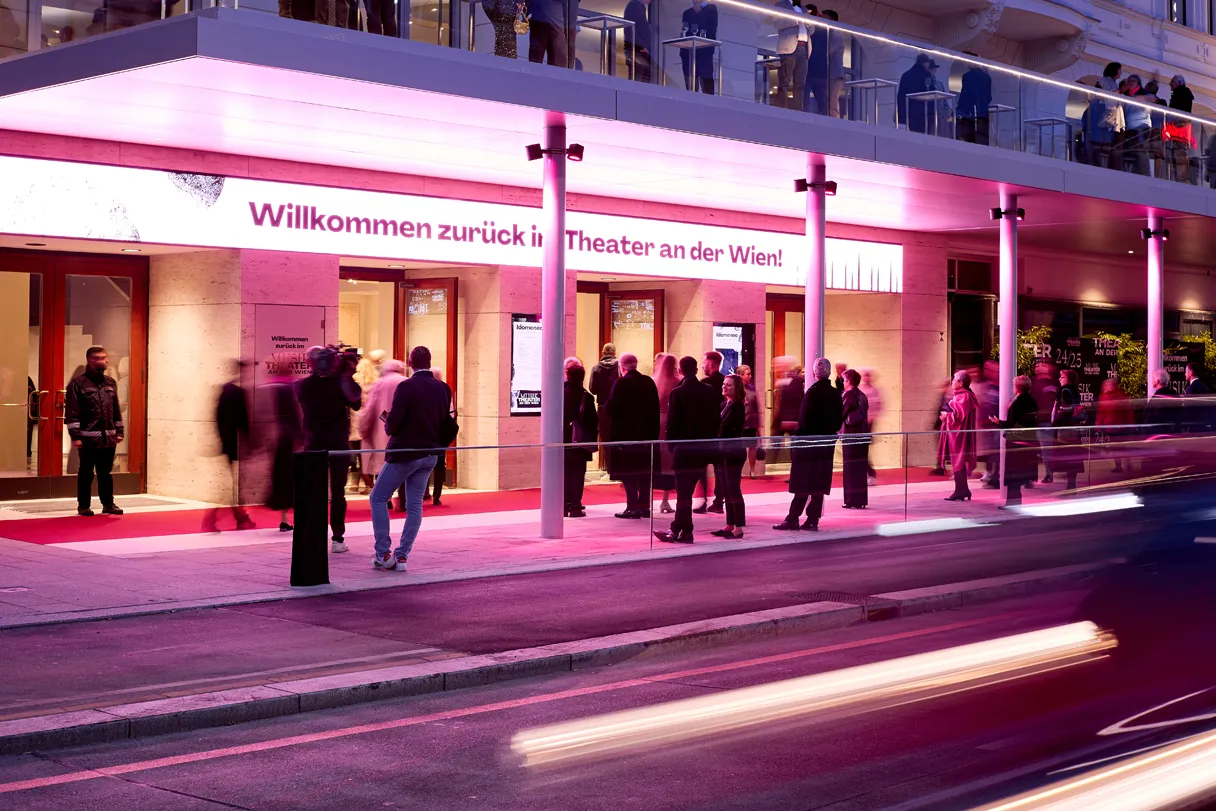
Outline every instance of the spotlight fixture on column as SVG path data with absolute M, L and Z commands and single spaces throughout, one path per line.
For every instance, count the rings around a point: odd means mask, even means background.
M 1164 241 L 1168 241 L 1169 235 L 1170 233 L 1168 229 L 1162 229 L 1157 231 L 1147 228 L 1141 230 L 1140 234 L 1142 239 L 1146 241 L 1155 237 L 1160 237 Z
M 1020 207 L 1016 209 L 1004 210 L 997 208 L 990 209 L 990 219 L 994 221 L 1000 220 L 1008 216 L 1013 216 L 1020 222 L 1025 220 L 1025 209 Z
M 526 146 L 527 159 L 530 161 L 540 160 L 545 154 L 562 154 L 566 155 L 567 159 L 573 162 L 582 162 L 584 154 L 584 146 L 576 143 L 572 143 L 565 149 L 546 150 L 539 144 L 530 144 Z
M 799 178 L 794 181 L 795 193 L 804 193 L 814 188 L 822 187 L 826 196 L 836 196 L 837 192 L 838 186 L 836 181 L 826 181 L 822 184 L 815 184 L 803 178 Z

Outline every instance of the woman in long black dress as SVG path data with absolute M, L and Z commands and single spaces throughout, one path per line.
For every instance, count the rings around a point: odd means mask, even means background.
M 990 421 L 1005 430 L 1006 452 L 1004 471 L 1004 480 L 1007 488 L 1006 507 L 1020 505 L 1022 501 L 1021 488 L 1033 482 L 1037 478 L 1039 449 L 1036 428 L 1038 424 L 1037 403 L 1030 393 L 1031 381 L 1028 376 L 1020 375 L 1014 379 L 1014 388 L 1016 395 L 1010 406 L 1005 421 L 991 416 Z
M 852 369 L 844 371 L 845 389 L 842 399 L 843 417 L 842 442 L 844 509 L 864 509 L 868 504 L 867 462 L 870 439 L 869 407 L 867 395 L 859 388 L 861 379 L 860 373 Z
M 271 488 L 266 506 L 281 513 L 280 531 L 290 531 L 294 528 L 288 520 L 288 513 L 293 507 L 294 494 L 292 464 L 293 455 L 298 445 L 301 428 L 301 418 L 293 380 L 285 367 L 275 369 L 275 375 L 265 387 L 264 393 L 270 406 L 272 423 L 269 430 L 270 447 L 272 455 Z
M 742 379 L 736 374 L 725 376 L 722 388 L 724 400 L 721 407 L 718 436 L 720 440 L 721 469 L 724 475 L 724 501 L 726 525 L 723 529 L 712 532 L 715 536 L 727 538 L 742 538 L 745 521 L 745 510 L 741 487 L 742 470 L 747 458 L 747 449 L 743 441 L 745 418 L 745 391 Z

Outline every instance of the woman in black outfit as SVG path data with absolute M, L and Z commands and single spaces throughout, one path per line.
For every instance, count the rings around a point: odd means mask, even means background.
M 1060 385 L 1052 411 L 1051 424 L 1053 428 L 1062 429 L 1055 433 L 1051 464 L 1052 474 L 1065 473 L 1067 477 L 1066 490 L 1076 489 L 1077 474 L 1084 471 L 1084 457 L 1083 438 L 1077 427 L 1083 424 L 1083 408 L 1080 398 L 1077 373 L 1071 369 L 1063 369 L 1059 374 Z
M 1005 430 L 1006 450 L 1004 478 L 1007 489 L 1006 507 L 1015 506 L 1022 504 L 1021 488 L 1036 480 L 1038 469 L 1038 444 L 1036 431 L 1019 429 L 1034 429 L 1038 426 L 1037 403 L 1030 393 L 1031 381 L 1028 376 L 1020 375 L 1014 379 L 1015 398 L 1009 406 L 1007 419 L 1001 420 L 994 416 L 989 421 Z
M 867 463 L 870 440 L 867 396 L 859 387 L 861 379 L 860 373 L 852 369 L 844 370 L 845 390 L 842 397 L 843 417 L 842 442 L 844 509 L 864 509 L 868 504 Z
M 726 525 L 723 529 L 712 532 L 715 536 L 727 538 L 742 538 L 745 521 L 744 503 L 741 488 L 742 469 L 747 458 L 747 450 L 743 441 L 745 420 L 744 389 L 742 379 L 735 373 L 724 378 L 722 393 L 725 399 L 721 407 L 718 438 L 724 440 L 721 444 L 722 469 L 725 477 L 724 494 Z
M 585 370 L 577 358 L 568 358 L 566 362 L 563 410 L 564 423 L 563 434 L 563 443 L 593 443 L 597 440 L 598 421 L 594 399 L 584 387 Z M 582 501 L 585 483 L 586 467 L 592 456 L 592 447 L 566 447 L 564 453 L 564 516 L 572 518 L 585 517 L 586 513 Z

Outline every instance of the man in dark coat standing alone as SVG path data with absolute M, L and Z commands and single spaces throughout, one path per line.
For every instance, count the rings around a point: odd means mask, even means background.
M 830 492 L 837 433 L 841 428 L 843 416 L 842 395 L 830 382 L 832 367 L 827 358 L 817 358 L 811 370 L 816 381 L 807 389 L 803 402 L 796 434 L 803 446 L 796 446 L 792 452 L 792 459 L 789 490 L 794 495 L 787 518 L 773 528 L 781 530 L 817 530 L 823 509 L 824 497 Z M 806 507 L 806 521 L 799 527 L 799 516 Z
M 669 406 L 666 438 L 671 443 L 677 498 L 677 504 L 670 531 L 655 531 L 655 537 L 660 541 L 672 543 L 693 543 L 692 499 L 697 481 L 703 475 L 707 465 L 715 461 L 718 449 L 715 443 L 700 441 L 717 438 L 720 419 L 721 389 L 716 391 L 706 382 L 696 380 L 697 362 L 694 357 L 686 356 L 679 363 L 683 379 L 672 392 Z
M 621 376 L 614 385 L 607 402 L 610 430 L 608 439 L 612 442 L 648 443 L 658 440 L 660 433 L 659 397 L 656 385 L 652 379 L 638 371 L 638 358 L 627 352 L 619 358 Z M 624 512 L 616 514 L 617 518 L 636 519 L 648 517 L 650 512 L 649 486 L 653 460 L 659 459 L 657 449 L 648 444 L 615 445 L 612 449 L 610 475 L 624 484 L 627 502 Z

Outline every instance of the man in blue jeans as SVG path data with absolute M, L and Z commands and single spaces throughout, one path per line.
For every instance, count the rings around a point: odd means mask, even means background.
M 382 415 L 388 440 L 385 465 L 377 479 L 370 498 L 375 545 L 374 569 L 405 572 L 407 558 L 421 526 L 424 491 L 438 455 L 448 443 L 440 438 L 450 417 L 451 389 L 431 373 L 431 354 L 428 348 L 419 345 L 412 350 L 409 360 L 412 376 L 397 386 L 389 413 Z M 394 492 L 405 484 L 407 517 L 398 548 L 391 553 L 389 505 Z

